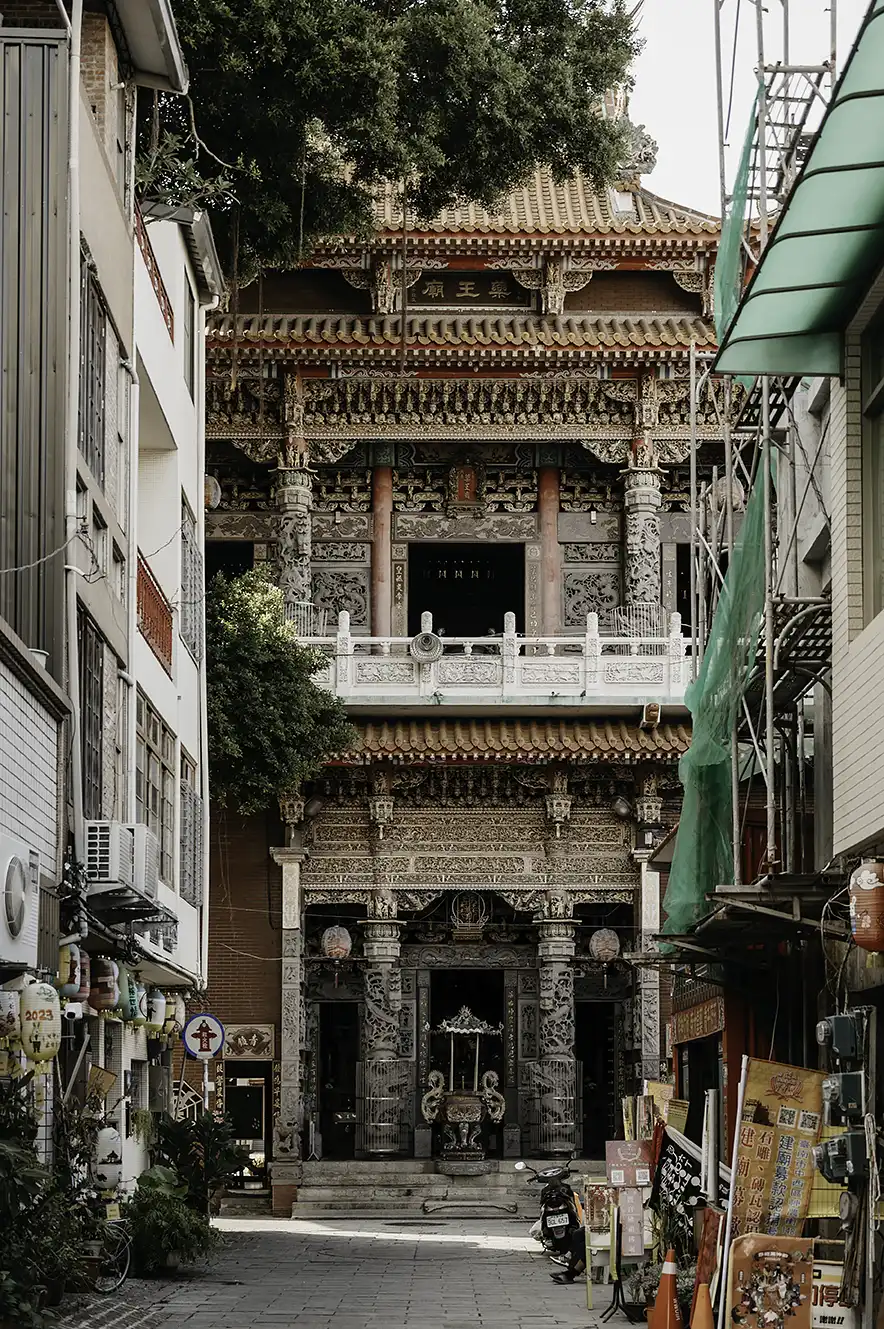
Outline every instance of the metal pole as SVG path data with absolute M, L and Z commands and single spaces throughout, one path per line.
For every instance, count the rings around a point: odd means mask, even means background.
M 698 545 L 697 551 L 698 561 L 698 642 L 697 649 L 699 665 L 702 661 L 704 651 L 706 631 L 706 580 L 704 532 L 705 526 L 705 502 L 706 486 L 701 484 L 698 495 L 697 529 Z
M 691 342 L 689 363 L 690 381 L 690 504 L 691 508 L 690 583 L 691 625 L 691 679 L 696 680 L 698 660 L 698 638 L 699 618 L 697 592 L 698 588 L 697 567 L 697 529 L 698 515 L 697 492 L 697 404 L 696 400 L 697 382 L 696 345 Z M 715 0 L 716 10 L 719 0 Z
M 758 95 L 758 123 L 759 135 L 758 158 L 759 234 L 760 247 L 759 252 L 763 252 L 766 245 L 768 233 L 767 160 L 767 121 L 768 111 L 764 69 L 764 53 L 763 6 L 759 2 L 756 6 L 756 23 L 759 90 Z
M 732 1240 L 734 1195 L 737 1176 L 737 1163 L 740 1135 L 740 1128 L 745 1096 L 749 1057 L 743 1054 L 738 1094 L 736 1118 L 734 1125 L 734 1130 L 731 1169 L 731 1180 L 719 1279 L 719 1301 L 717 1321 L 718 1329 L 724 1329 L 725 1323 L 730 1254 Z
M 726 183 L 724 104 L 721 43 L 721 26 L 720 15 L 722 0 L 713 0 L 717 107 L 719 150 L 720 202 L 722 221 L 725 217 L 727 200 Z
M 837 0 L 830 0 L 829 8 L 830 12 L 830 87 L 833 92 L 837 81 Z
M 771 470 L 770 405 L 770 381 L 766 376 L 762 381 L 762 475 L 764 510 L 764 560 L 765 576 L 764 633 L 765 661 L 765 720 L 766 724 L 765 747 L 767 814 L 767 835 L 766 858 L 768 870 L 772 871 L 777 861 L 776 830 L 775 767 L 775 736 L 773 703 L 774 681 L 773 520 L 773 490 Z
M 202 1082 L 203 1108 L 204 1112 L 209 1112 L 209 1074 L 208 1059 L 203 1057 L 202 1064 Z
M 876 1183 L 877 1171 L 872 1166 L 868 1184 L 866 1249 L 865 1254 L 865 1281 L 863 1311 L 863 1329 L 875 1329 L 875 1257 L 877 1238 L 877 1219 L 878 1199 Z M 876 1109 L 877 1009 L 870 1005 L 866 1010 L 866 1112 L 875 1119 Z M 877 1143 L 877 1130 L 873 1130 L 873 1138 Z

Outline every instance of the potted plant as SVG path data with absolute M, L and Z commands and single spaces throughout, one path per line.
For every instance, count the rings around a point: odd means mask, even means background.
M 207 1217 L 195 1211 L 185 1200 L 186 1188 L 174 1172 L 158 1165 L 139 1178 L 135 1194 L 126 1206 L 126 1216 L 132 1232 L 133 1258 L 138 1272 L 144 1276 L 154 1276 L 183 1265 L 192 1264 L 211 1253 L 217 1241 Z
M 661 1263 L 646 1263 L 639 1266 L 627 1276 L 624 1282 L 624 1292 L 629 1318 L 635 1318 L 636 1311 L 643 1317 L 646 1312 L 653 1308 L 662 1276 L 663 1267 Z M 676 1288 L 679 1303 L 685 1323 L 688 1323 L 693 1296 L 696 1273 L 696 1264 L 679 1268 L 676 1277 Z
M 214 1195 L 235 1176 L 249 1166 L 249 1157 L 246 1150 L 234 1142 L 232 1129 L 228 1121 L 205 1111 L 194 1120 L 176 1120 L 166 1115 L 157 1119 L 154 1155 L 159 1162 L 174 1170 L 185 1186 L 187 1203 L 200 1213 L 207 1216 Z

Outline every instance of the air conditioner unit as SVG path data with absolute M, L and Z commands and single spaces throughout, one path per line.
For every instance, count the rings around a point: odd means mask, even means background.
M 157 899 L 159 878 L 159 845 L 157 837 L 148 826 L 138 823 L 130 827 L 134 840 L 134 885 L 136 890 L 147 899 Z
M 0 888 L 2 892 L 2 907 L 0 911 L 0 964 L 19 966 L 23 968 L 35 966 L 37 962 L 40 876 L 40 855 L 38 851 L 11 837 L 2 835 L 0 839 Z
M 86 821 L 86 873 L 89 881 L 100 890 L 131 888 L 134 884 L 134 838 L 130 826 L 114 821 Z

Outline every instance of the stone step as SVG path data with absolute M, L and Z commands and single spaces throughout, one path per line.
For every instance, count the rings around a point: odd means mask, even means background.
M 272 1207 L 271 1195 L 269 1191 L 255 1193 L 233 1191 L 225 1193 L 220 1200 L 219 1215 L 229 1217 L 257 1217 L 270 1212 Z
M 334 1213 L 346 1213 L 348 1217 L 374 1216 L 384 1214 L 393 1217 L 400 1214 L 436 1216 L 463 1216 L 469 1214 L 524 1217 L 529 1222 L 537 1216 L 531 1211 L 523 1211 L 516 1200 L 506 1199 L 445 1198 L 441 1199 L 419 1195 L 413 1195 L 392 1201 L 369 1197 L 357 1201 L 339 1195 L 331 1200 L 297 1199 L 292 1208 L 292 1218 L 320 1217 Z

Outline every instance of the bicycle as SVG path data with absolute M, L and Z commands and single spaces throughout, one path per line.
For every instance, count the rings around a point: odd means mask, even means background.
M 103 1222 L 100 1236 L 87 1244 L 88 1264 L 91 1268 L 90 1284 L 94 1291 L 104 1294 L 113 1293 L 122 1286 L 129 1274 L 131 1263 L 132 1234 L 125 1219 L 108 1219 Z

